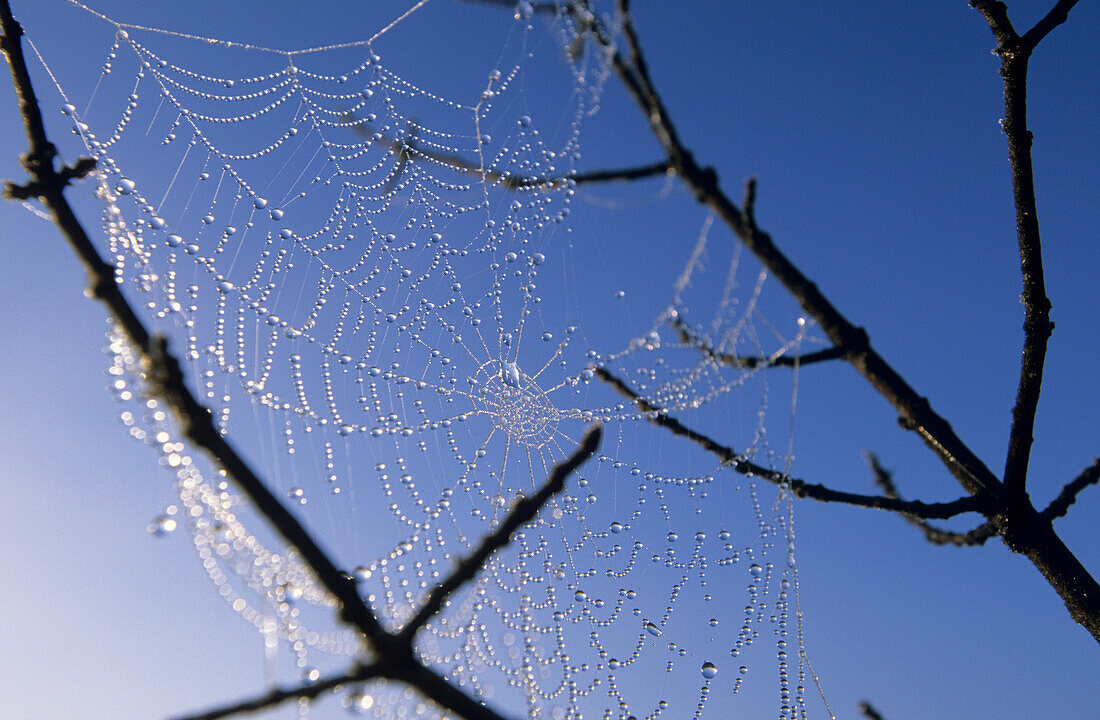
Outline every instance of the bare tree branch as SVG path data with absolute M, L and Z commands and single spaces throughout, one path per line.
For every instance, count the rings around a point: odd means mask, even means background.
M 1016 528 L 1024 524 L 1030 504 L 1027 494 L 1026 483 L 1035 420 L 1040 393 L 1048 341 L 1055 326 L 1050 319 L 1051 304 L 1046 294 L 1034 184 L 1031 150 L 1033 135 L 1027 128 L 1027 105 L 1026 86 L 1029 58 L 1036 43 L 1065 19 L 1076 0 L 1060 2 L 1030 31 L 1028 40 L 1022 39 L 1013 28 L 1003 3 L 986 0 L 972 0 L 971 5 L 982 13 L 994 34 L 1002 64 L 1000 72 L 1004 84 L 1005 112 L 1003 127 L 1009 151 L 1023 287 L 1021 298 L 1025 308 L 1024 331 L 1025 335 L 1020 374 L 1005 465 L 1004 480 L 1007 496 L 1007 524 L 1004 538 L 1011 548 L 1018 542 Z
M 925 519 L 908 514 L 902 514 L 907 521 L 922 531 L 928 541 L 934 544 L 944 545 L 967 546 L 983 545 L 989 539 L 999 533 L 998 528 L 994 523 L 987 521 L 965 533 L 954 532 L 933 526 Z M 886 496 L 900 500 L 903 500 L 893 480 L 893 473 L 882 467 L 876 455 L 868 452 L 865 457 L 871 469 L 875 482 L 883 491 Z
M 1047 521 L 1051 521 L 1065 515 L 1069 507 L 1076 501 L 1077 495 L 1090 485 L 1100 483 L 1100 457 L 1098 457 L 1072 481 L 1065 485 L 1057 497 L 1041 512 L 1041 516 Z
M 507 544 L 515 531 L 533 518 L 550 499 L 564 489 L 566 478 L 597 451 L 602 432 L 601 428 L 597 423 L 586 433 L 576 451 L 562 463 L 556 465 L 542 487 L 534 495 L 524 498 L 515 505 L 493 533 L 485 537 L 477 549 L 458 564 L 449 577 L 434 587 L 418 613 L 401 631 L 401 637 L 410 644 L 418 630 L 441 609 L 447 598 L 462 585 L 472 579 L 494 552 Z
M 869 720 L 884 720 L 883 716 L 867 701 L 864 701 L 859 704 L 858 708 L 863 715 Z
M 379 664 L 371 664 L 359 667 L 352 672 L 289 688 L 273 688 L 266 693 L 251 699 L 213 709 L 202 713 L 177 717 L 175 720 L 217 720 L 239 714 L 255 712 L 273 707 L 289 700 L 312 699 L 328 691 L 350 683 L 365 681 L 381 675 Z
M 844 358 L 845 350 L 835 347 L 795 356 L 788 355 L 766 356 L 745 356 L 715 351 L 710 343 L 688 326 L 680 315 L 670 319 L 670 324 L 677 329 L 681 341 L 693 346 L 717 364 L 739 368 L 754 369 L 758 367 L 799 367 L 825 361 Z
M 411 140 L 401 140 L 383 137 L 383 140 L 398 157 L 398 162 L 385 187 L 386 191 L 392 190 L 400 177 L 406 172 L 408 163 L 417 158 L 424 158 L 462 173 L 478 177 L 512 190 L 529 187 L 555 188 L 571 183 L 578 185 L 618 181 L 631 181 L 669 173 L 670 167 L 668 160 L 662 160 L 646 165 L 615 169 L 600 170 L 564 176 L 516 176 L 481 167 L 479 164 L 460 157 L 417 146 Z M 353 124 L 349 127 L 354 132 L 365 137 L 369 136 L 365 129 Z M 344 114 L 345 121 L 354 122 L 359 118 L 351 112 Z M 415 138 L 416 123 L 410 123 L 410 137 Z
M 721 444 L 706 435 L 684 426 L 681 422 L 636 393 L 623 381 L 602 367 L 593 371 L 603 381 L 633 401 L 649 422 L 667 429 L 673 434 L 686 438 L 717 457 L 724 464 L 747 476 L 761 477 L 779 486 L 789 489 L 794 495 L 823 502 L 834 502 L 900 513 L 904 515 L 930 519 L 943 519 L 967 512 L 983 512 L 988 506 L 986 499 L 979 496 L 965 496 L 950 503 L 926 503 L 919 501 L 905 501 L 890 497 L 864 495 L 835 490 L 819 484 L 812 484 L 749 461 L 729 447 Z
M 1055 6 L 1032 28 L 1023 36 L 1022 41 L 1025 47 L 1033 48 L 1055 28 L 1068 20 L 1068 12 L 1076 5 L 1079 0 L 1059 0 Z

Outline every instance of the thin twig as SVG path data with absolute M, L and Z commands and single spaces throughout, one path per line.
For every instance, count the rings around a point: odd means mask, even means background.
M 717 457 L 722 463 L 747 476 L 761 477 L 777 485 L 788 489 L 796 496 L 824 502 L 833 502 L 900 513 L 904 515 L 930 519 L 944 519 L 968 512 L 981 512 L 989 505 L 984 497 L 967 495 L 949 503 L 926 503 L 919 501 L 906 501 L 890 497 L 864 495 L 837 490 L 791 477 L 784 473 L 753 463 L 727 446 L 721 444 L 704 434 L 685 426 L 681 422 L 636 393 L 623 381 L 602 367 L 593 371 L 602 380 L 621 394 L 631 399 L 648 421 L 657 426 L 665 428 L 675 435 L 686 438 Z
M 1076 501 L 1077 495 L 1090 485 L 1100 483 L 1100 457 L 1098 457 L 1072 481 L 1065 485 L 1057 497 L 1041 512 L 1041 516 L 1047 521 L 1051 521 L 1065 515 L 1069 507 Z
M 381 674 L 379 664 L 370 664 L 358 668 L 352 672 L 289 688 L 273 688 L 266 693 L 251 699 L 209 710 L 202 713 L 177 717 L 173 720 L 217 720 L 239 714 L 255 712 L 273 707 L 289 700 L 306 700 L 313 699 L 325 692 L 347 684 L 364 681 L 377 677 Z
M 565 479 L 596 452 L 603 431 L 597 423 L 586 433 L 576 451 L 562 463 L 555 465 L 545 483 L 534 495 L 524 498 L 515 505 L 493 533 L 485 537 L 477 549 L 458 564 L 450 576 L 434 587 L 418 613 L 401 631 L 401 637 L 410 643 L 421 627 L 440 610 L 448 597 L 461 586 L 473 578 L 493 553 L 507 544 L 515 531 L 534 518 L 542 507 L 554 496 L 565 488 Z
M 670 324 L 677 329 L 681 341 L 693 346 L 717 364 L 738 368 L 753 369 L 760 367 L 798 367 L 836 359 L 844 359 L 845 351 L 841 348 L 834 347 L 801 355 L 751 356 L 735 355 L 714 350 L 711 344 L 690 328 L 680 315 L 670 319 Z
M 884 720 L 883 716 L 867 701 L 864 701 L 860 703 L 858 707 L 861 713 L 869 720 Z
M 1023 352 L 1004 473 L 1004 483 L 1007 496 L 1006 541 L 1013 550 L 1020 537 L 1027 532 L 1026 522 L 1031 505 L 1027 495 L 1026 484 L 1035 421 L 1049 338 L 1055 328 L 1050 316 L 1051 303 L 1046 294 L 1034 184 L 1031 150 L 1033 137 L 1027 126 L 1027 106 L 1026 85 L 1029 59 L 1035 44 L 1065 19 L 1076 0 L 1059 2 L 1028 34 L 1028 39 L 1021 38 L 1012 26 L 1003 3 L 975 0 L 970 4 L 980 11 L 992 30 L 1002 64 L 1000 72 L 1004 85 L 1005 113 L 1002 126 L 1007 140 L 1010 160 L 1023 289 L 1021 296 L 1025 311 Z
M 530 187 L 549 188 L 561 187 L 569 183 L 580 185 L 619 181 L 632 181 L 654 176 L 667 174 L 671 166 L 667 159 L 641 166 L 593 171 L 564 176 L 516 176 L 481 167 L 479 164 L 457 156 L 419 147 L 409 140 L 401 140 L 383 137 L 382 141 L 399 157 L 393 174 L 387 182 L 386 190 L 392 190 L 401 175 L 406 171 L 408 162 L 420 158 L 424 158 L 462 173 L 478 177 L 511 190 Z M 349 127 L 360 136 L 369 136 L 365 129 L 354 124 Z M 344 114 L 345 121 L 354 122 L 359 118 L 351 112 Z
M 963 546 L 980 546 L 998 533 L 997 525 L 990 521 L 986 521 L 968 532 L 962 533 L 936 527 L 923 518 L 907 514 L 902 514 L 905 520 L 921 530 L 927 540 L 933 544 Z M 872 453 L 866 453 L 866 458 L 876 483 L 886 496 L 903 500 L 893 480 L 893 473 L 885 469 L 880 463 L 877 456 Z

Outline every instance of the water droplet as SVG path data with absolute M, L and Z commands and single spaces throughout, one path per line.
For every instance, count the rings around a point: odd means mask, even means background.
M 755 577 L 761 577 L 763 570 L 760 565 L 753 563 L 749 569 L 751 574 Z
M 225 293 L 229 292 L 233 290 L 235 286 L 231 281 L 223 280 L 217 283 L 217 288 L 220 292 Z
M 662 635 L 662 631 L 657 625 L 652 622 L 647 622 L 645 626 L 645 630 L 652 636 L 657 637 Z
M 622 524 L 618 522 L 613 522 L 610 526 L 610 532 L 614 534 L 618 534 L 622 532 L 623 528 Z
M 267 205 L 267 200 L 261 197 L 256 196 L 253 200 L 253 204 L 254 208 L 259 209 L 264 209 Z
M 337 431 L 338 435 L 343 436 L 349 436 L 355 431 L 354 427 L 348 424 L 342 424 L 338 426 Z
M 522 21 L 530 20 L 534 12 L 534 8 L 529 0 L 521 0 L 517 3 L 514 15 L 514 19 Z
M 541 265 L 545 260 L 545 256 L 541 253 L 535 253 L 531 256 L 532 258 L 532 263 L 535 265 Z
M 502 378 L 505 384 L 514 387 L 518 387 L 520 383 L 521 373 L 517 363 L 515 362 L 504 362 L 502 365 Z
M 213 223 L 215 219 L 214 215 L 208 213 L 202 217 L 202 222 L 208 225 Z
M 278 221 L 282 219 L 285 214 L 283 210 L 279 208 L 275 208 L 269 211 L 270 218 L 274 221 Z
M 135 182 L 132 180 L 124 177 L 120 179 L 116 187 L 116 192 L 121 195 L 128 195 L 132 193 L 136 186 Z
M 181 236 L 175 234 L 171 234 L 167 236 L 167 242 L 169 246 L 174 247 L 178 247 L 183 244 L 183 240 Z
M 526 115 L 521 115 L 517 121 L 518 125 L 522 127 L 526 127 L 531 124 L 531 120 L 530 116 Z
M 587 598 L 587 594 L 582 590 L 576 590 L 574 597 L 575 601 L 580 602 L 584 602 Z
M 305 491 L 299 487 L 292 487 L 287 493 L 287 497 L 302 505 L 306 504 L 307 500 L 305 496 Z
M 343 703 L 350 713 L 365 713 L 373 707 L 374 703 L 374 699 L 371 695 L 360 692 L 353 692 L 346 696 Z
M 174 531 L 178 526 L 177 521 L 173 518 L 166 515 L 159 515 L 150 522 L 147 529 L 149 533 L 155 536 L 163 536 Z
M 719 673 L 717 668 L 712 662 L 706 662 L 702 665 L 701 670 L 702 676 L 706 679 L 713 679 Z

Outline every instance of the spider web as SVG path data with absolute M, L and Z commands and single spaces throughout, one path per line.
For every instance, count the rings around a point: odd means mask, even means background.
M 105 247 L 122 284 L 158 330 L 169 335 L 223 431 L 255 456 L 266 477 L 352 574 L 386 625 L 396 628 L 412 617 L 430 589 L 493 528 L 516 500 L 533 492 L 594 421 L 606 424 L 598 456 L 419 634 L 421 657 L 469 693 L 515 716 L 639 718 L 714 716 L 733 697 L 751 708 L 778 705 L 780 717 L 805 717 L 807 668 L 801 635 L 789 494 L 741 477 L 690 443 L 652 425 L 653 414 L 597 379 L 599 370 L 615 375 L 651 406 L 733 439 L 742 456 L 785 473 L 793 456 L 789 440 L 776 448 L 768 438 L 769 394 L 793 395 L 795 375 L 773 382 L 761 363 L 730 362 L 732 354 L 772 359 L 797 352 L 807 332 L 800 319 L 771 323 L 764 311 L 766 280 L 733 250 L 711 250 L 706 222 L 691 253 L 664 259 L 684 267 L 649 324 L 626 323 L 624 292 L 611 293 L 571 233 L 572 211 L 585 212 L 575 180 L 585 122 L 598 110 L 608 72 L 602 52 L 577 40 L 583 30 L 570 12 L 538 13 L 525 1 L 508 10 L 419 4 L 368 17 L 368 40 L 287 51 L 120 23 L 75 2 L 82 34 L 107 53 L 92 87 L 64 95 L 63 114 L 97 164 Z M 271 675 L 315 679 L 367 651 L 334 621 L 331 598 L 268 532 L 216 470 L 191 457 L 156 401 L 142 395 L 139 370 L 124 340 L 112 337 L 110 375 L 128 433 L 157 449 L 181 499 L 149 526 L 157 535 L 186 528 L 219 595 L 266 639 Z M 431 711 L 403 687 L 377 681 L 341 691 L 343 706 L 381 719 Z M 442 46 L 414 51 L 410 41 L 448 22 Z

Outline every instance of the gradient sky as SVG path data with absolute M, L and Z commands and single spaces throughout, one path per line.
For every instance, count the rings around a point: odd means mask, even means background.
M 1002 467 L 1022 341 L 1019 273 L 1005 144 L 999 129 L 1001 89 L 988 26 L 963 0 L 935 0 L 902 10 L 897 3 L 634 3 L 637 26 L 657 87 L 699 163 L 713 166 L 734 199 L 744 177 L 759 177 L 758 222 L 850 319 L 867 328 L 875 345 L 996 473 Z M 0 664 L 0 697 L 10 718 L 154 718 L 195 710 L 263 689 L 264 640 L 217 599 L 183 531 L 153 539 L 145 526 L 174 499 L 169 477 L 124 431 L 105 386 L 104 311 L 83 297 L 84 272 L 51 225 L 14 203 L 0 205 L 6 261 L 0 264 L 0 335 L 9 351 L 0 382 L 0 473 L 8 509 L 0 529 L 0 614 L 8 651 Z M 858 701 L 871 700 L 889 720 L 962 717 L 1089 717 L 1100 701 L 1100 654 L 1032 565 L 995 541 L 976 549 L 934 548 L 898 517 L 800 500 L 796 505 L 796 540 L 807 649 L 835 714 L 854 718 Z M 1032 61 L 1029 97 L 1047 284 L 1055 322 L 1032 456 L 1030 493 L 1040 508 L 1096 456 L 1100 384 L 1095 369 L 1100 169 L 1098 5 L 1085 2 L 1040 46 Z M 579 189 L 569 221 L 576 258 L 565 281 L 627 292 L 626 300 L 608 308 L 607 333 L 641 334 L 666 304 L 706 217 L 678 184 L 654 181 Z M 897 429 L 893 412 L 846 366 L 803 367 L 794 417 L 795 475 L 859 493 L 871 490 L 861 451 L 876 451 L 909 498 L 952 500 L 960 490 L 915 437 Z M 278 47 L 301 47 L 360 39 L 403 3 L 132 3 L 116 0 L 90 4 L 120 21 Z M 14 1 L 13 11 L 66 87 L 86 99 L 99 73 L 81 58 L 103 56 L 112 33 L 57 0 Z M 652 162 L 660 153 L 630 99 L 611 81 L 598 113 L 582 126 L 580 170 Z M 435 0 L 393 45 L 406 73 L 423 86 L 445 85 L 458 71 L 439 60 L 450 31 L 430 11 L 476 26 L 492 10 Z M 1055 527 L 1086 566 L 1100 573 L 1100 493 L 1093 487 Z M 0 82 L 0 177 L 22 179 L 16 157 L 24 148 L 12 91 Z M 61 104 L 39 63 L 29 64 L 59 146 L 75 153 L 57 110 Z M 1020 32 L 1042 16 L 1049 3 L 1013 1 L 1008 10 Z M 730 235 L 716 225 L 711 231 L 711 272 L 719 286 Z M 789 398 L 778 391 L 769 408 L 782 438 L 790 425 Z M 787 313 L 779 285 L 770 284 L 769 318 Z M 344 712 L 330 699 L 312 717 L 341 717 Z M 742 709 L 750 717 L 774 716 L 774 704 Z M 86 26 L 92 51 L 77 47 Z M 288 707 L 269 716 L 294 717 Z

